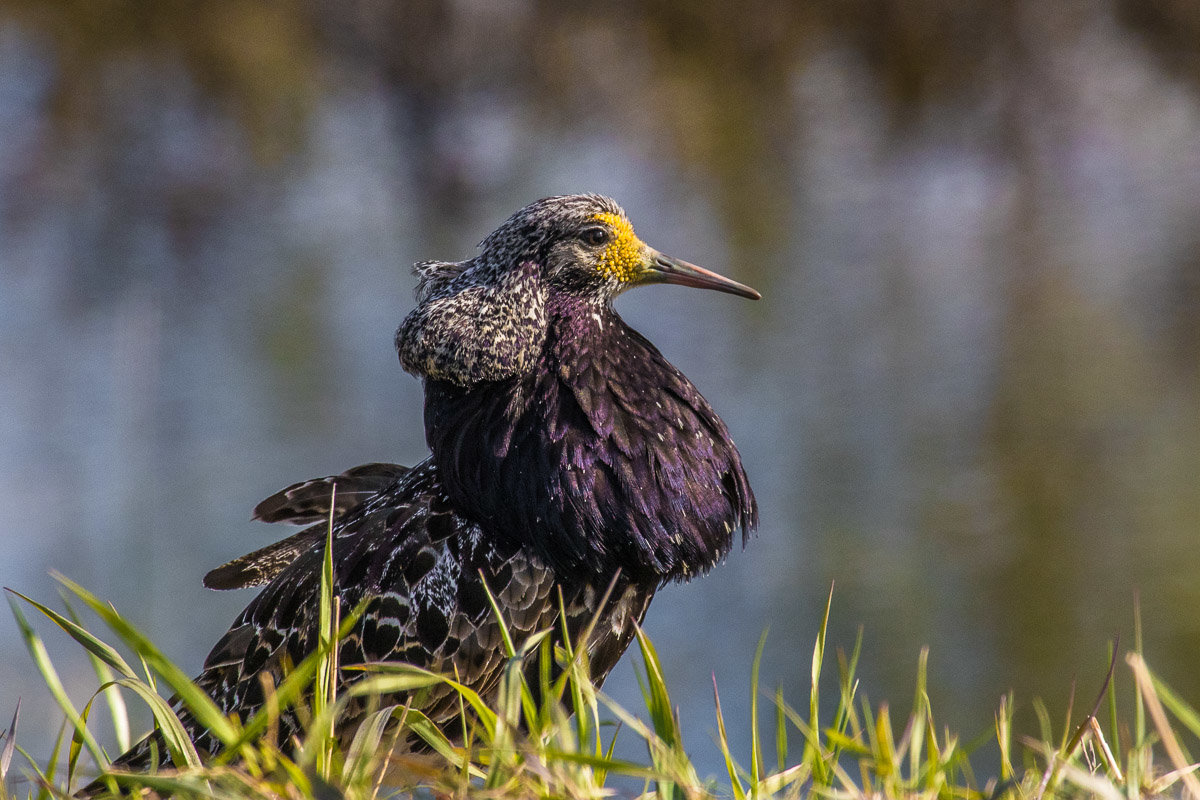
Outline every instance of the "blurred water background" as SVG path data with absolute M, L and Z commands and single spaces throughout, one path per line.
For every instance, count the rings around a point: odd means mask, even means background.
M 585 4 L 524 1 L 3 0 L 0 4 L 0 583 L 53 601 L 57 569 L 116 604 L 191 672 L 251 594 L 204 591 L 203 572 L 288 532 L 247 521 L 253 503 L 286 484 L 376 459 L 413 463 L 424 456 L 419 382 L 401 372 L 390 341 L 411 303 L 412 261 L 470 257 L 477 242 L 516 208 L 547 194 L 595 190 L 618 198 L 650 244 L 760 288 L 762 302 L 662 286 L 622 296 L 618 309 L 693 379 L 731 426 L 762 506 L 760 533 L 709 577 L 663 591 L 647 618 L 702 773 L 720 771 L 710 686 L 715 672 L 735 741 L 748 743 L 748 673 L 755 642 L 769 628 L 762 682 L 804 705 L 813 640 L 830 583 L 836 581 L 831 644 L 848 648 L 863 627 L 862 692 L 907 709 L 921 646 L 930 645 L 930 693 L 938 722 L 969 736 L 988 730 L 1001 694 L 1014 690 L 1022 729 L 1031 731 L 1035 696 L 1061 716 L 1074 680 L 1089 697 L 1100 685 L 1112 636 L 1129 645 L 1139 596 L 1149 661 L 1193 703 L 1200 699 L 1200 5 L 1170 0 L 960 3 L 955 0 L 667 0 Z M 0 614 L 0 719 L 22 699 L 21 744 L 45 757 L 58 717 L 9 617 Z M 96 683 L 79 649 L 42 625 L 73 696 L 82 703 Z M 636 680 L 627 658 L 607 686 L 617 698 L 636 704 Z

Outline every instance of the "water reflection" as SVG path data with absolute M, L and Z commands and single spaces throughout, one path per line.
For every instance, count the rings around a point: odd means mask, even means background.
M 864 691 L 906 707 L 920 646 L 932 645 L 930 688 L 941 722 L 969 734 L 989 727 L 997 698 L 1012 687 L 1023 710 L 1039 694 L 1060 712 L 1072 679 L 1098 684 L 1110 636 L 1131 633 L 1134 596 L 1140 591 L 1150 662 L 1191 698 L 1200 626 L 1194 619 L 1200 516 L 1199 226 L 1200 110 L 1194 91 L 1197 39 L 1161 33 L 1197 22 L 1177 8 L 1075 9 L 1067 19 L 1018 3 L 973 12 L 937 3 L 834 5 L 662 3 L 612 12 L 523 4 L 423 3 L 425 14 L 400 14 L 388 4 L 227 4 L 203 16 L 181 2 L 48 5 L 31 1 L 0 4 L 0 581 L 44 599 L 52 594 L 46 570 L 57 568 L 115 602 L 191 669 L 249 597 L 202 591 L 204 570 L 276 535 L 245 520 L 252 503 L 288 482 L 372 460 L 416 461 L 424 452 L 418 385 L 397 368 L 390 335 L 411 302 L 407 266 L 420 258 L 459 258 L 513 209 L 543 194 L 594 189 L 619 198 L 652 244 L 762 288 L 761 305 L 658 287 L 621 298 L 621 312 L 694 379 L 731 425 L 762 503 L 763 530 L 750 547 L 704 581 L 665 590 L 648 619 L 702 767 L 720 770 L 711 729 L 710 673 L 717 673 L 738 741 L 749 661 L 761 629 L 771 627 L 764 678 L 802 699 L 813 638 L 829 583 L 836 580 L 833 641 L 848 646 L 864 626 Z M 20 695 L 32 721 L 52 714 L 11 622 L 0 622 L 0 713 Z M 95 683 L 73 646 L 55 646 L 77 699 Z M 44 753 L 53 731 L 26 722 L 25 745 Z M 636 686 L 627 663 L 609 686 L 631 702 Z

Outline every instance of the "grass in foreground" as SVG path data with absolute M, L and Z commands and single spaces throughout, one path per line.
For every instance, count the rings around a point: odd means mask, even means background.
M 3 777 L 26 776 L 22 795 L 40 800 L 69 795 L 111 760 L 87 725 L 98 699 L 107 705 L 120 751 L 131 744 L 126 695 L 147 703 L 166 738 L 165 767 L 153 774 L 102 773 L 108 795 L 150 793 L 186 798 L 294 798 L 301 800 L 362 799 L 403 795 L 474 798 L 588 798 L 612 796 L 611 776 L 629 776 L 642 782 L 642 796 L 652 798 L 905 798 L 974 799 L 1066 797 L 1138 798 L 1187 793 L 1200 800 L 1197 765 L 1182 739 L 1200 737 L 1200 715 L 1159 681 L 1136 651 L 1125 656 L 1136 690 L 1133 725 L 1119 723 L 1111 680 L 1080 722 L 1069 719 L 1057 734 L 1045 713 L 1039 738 L 1017 737 L 1012 728 L 1012 697 L 1002 700 L 993 731 L 1001 755 L 998 774 L 977 781 L 958 737 L 935 727 L 925 685 L 925 655 L 919 661 L 913 709 L 898 729 L 886 704 L 873 709 L 856 695 L 859 645 L 837 656 L 838 703 L 827 713 L 819 707 L 819 686 L 826 679 L 827 607 L 812 656 L 812 686 L 805 708 L 790 706 L 779 692 L 767 697 L 758 686 L 759 647 L 750 678 L 752 727 L 749 764 L 735 761 L 714 685 L 717 737 L 727 772 L 719 781 L 702 781 L 690 761 L 656 652 L 646 636 L 638 634 L 644 707 L 635 713 L 620 707 L 588 680 L 586 653 L 568 646 L 552 649 L 548 630 L 522 644 L 505 638 L 511 661 L 496 698 L 485 699 L 449 677 L 401 664 L 370 664 L 347 692 L 336 693 L 336 642 L 353 622 L 353 612 L 343 620 L 329 588 L 331 565 L 327 559 L 323 590 L 321 647 L 273 688 L 262 711 L 246 720 L 227 716 L 144 636 L 104 602 L 63 578 L 68 595 L 89 607 L 136 657 L 136 669 L 115 648 L 81 626 L 68 601 L 66 615 L 13 592 L 9 601 L 31 656 L 65 715 L 64 729 L 48 758 L 37 760 L 16 744 L 17 715 L 0 739 L 0 800 L 19 795 L 4 788 Z M 37 633 L 21 610 L 28 605 L 47 617 L 85 648 L 101 685 L 81 709 L 71 703 Z M 419 712 L 422 691 L 441 682 L 453 687 L 470 726 L 464 741 L 451 741 Z M 222 741 L 223 751 L 204 763 L 160 689 L 170 693 Z M 348 743 L 333 736 L 333 723 L 348 704 L 364 702 L 369 710 Z M 276 745 L 279 715 L 289 708 L 305 723 L 303 737 Z M 616 737 L 633 737 L 645 746 L 646 758 L 635 763 L 613 757 Z M 539 692 L 531 691 L 520 665 L 531 652 L 540 662 Z M 404 741 L 423 739 L 430 752 L 418 758 L 406 754 Z M 386 702 L 399 693 L 411 698 L 403 706 Z

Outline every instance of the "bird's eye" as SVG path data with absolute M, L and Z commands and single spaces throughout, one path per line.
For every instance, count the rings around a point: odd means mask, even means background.
M 598 246 L 606 244 L 610 238 L 610 233 L 606 228 L 600 227 L 590 227 L 581 232 L 581 239 L 587 244 L 593 246 Z

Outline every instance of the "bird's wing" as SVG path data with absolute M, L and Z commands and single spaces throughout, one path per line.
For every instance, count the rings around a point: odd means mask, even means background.
M 558 640 L 560 601 L 566 612 L 565 627 L 574 641 L 595 620 L 587 646 L 593 679 L 600 684 L 631 641 L 653 594 L 653 587 L 618 581 L 604 604 L 605 587 L 581 583 L 558 583 L 553 572 L 533 555 L 487 534 L 454 511 L 440 487 L 434 466 L 428 460 L 350 516 L 335 520 L 333 553 L 336 591 L 344 615 L 361 606 L 363 614 L 340 646 L 337 658 L 341 667 L 383 661 L 401 661 L 453 676 L 492 702 L 507 660 L 502 633 L 487 598 L 490 591 L 517 646 L 537 632 L 550 629 Z M 264 702 L 264 674 L 278 687 L 289 664 L 298 664 L 314 650 L 318 642 L 320 574 L 324 551 L 320 537 L 277 573 L 212 649 L 196 682 L 225 711 L 248 719 Z M 441 684 L 422 693 L 419 709 L 452 736 L 456 734 L 450 723 L 459 718 L 460 700 L 450 687 Z M 151 735 L 113 763 L 128 770 L 148 768 L 153 741 L 163 753 L 162 739 Z M 180 716 L 201 752 L 217 752 L 220 744 L 185 712 Z M 297 732 L 295 719 L 286 711 L 280 719 L 280 742 Z M 525 667 L 536 691 L 536 650 Z M 350 726 L 363 709 L 350 707 L 344 724 Z M 344 682 L 362 674 L 350 669 L 339 673 Z M 404 703 L 408 696 L 385 697 L 384 703 Z
M 352 468 L 338 475 L 308 480 L 291 485 L 263 500 L 253 509 L 252 518 L 268 523 L 283 522 L 305 525 L 328 520 L 330 511 L 330 500 L 333 496 L 335 517 L 354 509 L 410 471 L 408 467 L 387 463 L 371 463 Z
M 385 463 L 371 463 L 350 469 L 342 474 L 296 483 L 265 499 L 256 506 L 253 513 L 254 518 L 267 522 L 286 522 L 311 526 L 292 536 L 230 561 L 210 571 L 204 578 L 204 585 L 210 589 L 229 590 L 263 585 L 292 563 L 300 554 L 310 549 L 325 538 L 330 511 L 330 499 L 334 499 L 334 518 L 338 519 L 354 511 L 411 471 L 408 467 Z
M 335 523 L 333 552 L 336 589 L 344 615 L 361 606 L 364 614 L 338 651 L 341 666 L 381 661 L 400 661 L 459 676 L 459 680 L 486 694 L 495 687 L 505 662 L 502 633 L 486 598 L 489 590 L 502 610 L 511 635 L 519 641 L 552 625 L 559 609 L 553 572 L 532 557 L 482 534 L 478 526 L 454 512 L 438 483 L 434 466 L 426 462 L 354 513 Z M 316 646 L 323 534 L 269 581 L 211 652 L 197 681 L 225 711 L 236 711 L 245 718 L 263 702 L 262 673 L 268 674 L 278 686 L 286 664 L 299 664 Z M 436 722 L 457 716 L 457 705 L 448 688 L 434 691 L 421 709 Z
M 280 573 L 300 555 L 325 539 L 328 525 L 316 524 L 289 537 L 248 554 L 232 560 L 208 572 L 203 579 L 204 587 L 217 590 L 230 590 L 263 585 Z

